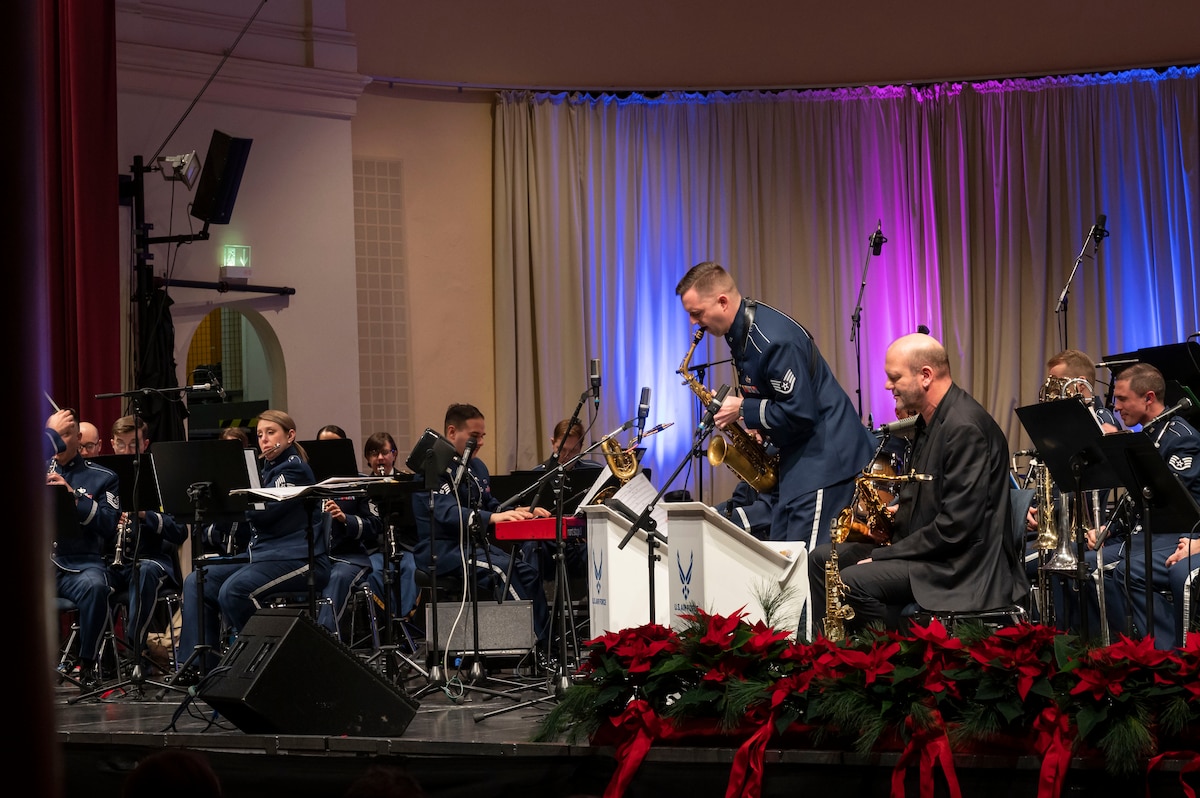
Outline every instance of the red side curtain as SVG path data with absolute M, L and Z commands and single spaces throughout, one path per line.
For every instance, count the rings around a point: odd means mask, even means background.
M 83 419 L 95 422 L 103 433 L 120 412 L 113 400 L 97 401 L 95 393 L 122 391 L 120 337 L 122 298 L 120 294 L 118 138 L 117 134 L 115 0 L 42 0 L 42 89 L 44 117 L 46 251 L 48 273 L 51 371 L 51 397 L 61 406 L 77 407 Z

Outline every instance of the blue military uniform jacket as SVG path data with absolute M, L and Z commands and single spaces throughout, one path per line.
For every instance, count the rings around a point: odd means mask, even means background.
M 439 488 L 433 495 L 433 519 L 436 526 L 431 529 L 429 507 L 430 493 L 426 491 L 413 494 L 413 510 L 418 530 L 418 538 L 414 553 L 415 562 L 420 570 L 429 571 L 431 564 L 431 530 L 436 538 L 436 551 L 438 563 L 438 575 L 461 571 L 464 558 L 459 536 L 465 536 L 469 542 L 470 526 L 474 523 L 484 530 L 488 527 L 492 513 L 498 510 L 500 503 L 490 492 L 490 474 L 485 464 L 477 458 L 471 458 L 459 481 L 457 493 L 453 490 L 451 470 L 443 474 Z
M 314 535 L 314 558 L 328 558 L 328 540 L 319 533 L 320 528 L 315 507 L 311 517 L 307 499 L 298 498 L 267 503 L 264 509 L 246 511 L 252 530 L 248 551 L 252 562 L 308 559 L 308 532 L 310 525 Z M 315 479 L 309 465 L 302 460 L 294 446 L 289 446 L 274 460 L 265 461 L 260 476 L 262 487 L 286 487 L 312 485 Z
M 746 426 L 758 430 L 779 448 L 784 459 L 798 453 L 804 468 L 797 474 L 788 475 L 788 489 L 800 495 L 856 477 L 869 463 L 874 451 L 872 436 L 859 419 L 847 395 L 834 376 L 808 331 L 789 316 L 763 303 L 743 298 L 737 317 L 726 337 L 738 371 L 743 402 L 743 416 Z M 753 302 L 753 323 L 748 327 L 747 313 Z
M 113 554 L 120 512 L 119 482 L 117 474 L 106 467 L 93 463 L 78 454 L 63 466 L 52 459 L 47 467 L 60 473 L 73 490 L 81 535 L 55 540 L 53 562 L 66 570 L 73 570 L 102 563 L 104 557 Z

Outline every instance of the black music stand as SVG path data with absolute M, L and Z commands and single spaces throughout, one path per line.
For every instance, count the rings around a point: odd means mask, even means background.
M 1104 436 L 1100 443 L 1100 447 L 1141 511 L 1144 538 L 1146 611 L 1147 625 L 1152 627 L 1154 594 L 1151 565 L 1152 551 L 1151 534 L 1181 534 L 1185 531 L 1194 530 L 1200 521 L 1200 508 L 1195 499 L 1175 474 L 1171 472 L 1148 435 L 1135 433 L 1122 433 Z M 1132 623 L 1128 600 L 1126 606 L 1126 631 L 1132 635 Z M 1130 569 L 1126 564 L 1126 580 Z M 1151 630 L 1147 629 L 1143 634 L 1150 634 Z M 1128 582 L 1125 587 L 1128 598 Z
M 353 441 L 346 438 L 311 440 L 298 442 L 308 456 L 308 464 L 314 475 L 314 481 L 318 484 L 331 477 L 353 477 L 359 475 L 357 458 Z
M 78 513 L 72 493 L 57 486 L 47 487 L 53 497 L 51 501 L 54 506 L 55 531 L 53 539 L 56 547 L 59 541 L 77 543 L 83 541 L 83 535 L 78 518 Z M 82 683 L 68 672 L 70 668 L 56 672 L 56 678 L 60 681 L 70 681 L 74 686 L 82 688 Z M 60 659 L 60 666 L 64 663 Z
M 1054 482 L 1060 488 L 1071 486 L 1076 496 L 1081 498 L 1084 492 L 1096 490 L 1105 491 L 1121 487 L 1125 484 L 1116 473 L 1101 447 L 1104 434 L 1092 412 L 1078 396 L 1017 408 L 1016 412 L 1049 471 Z M 1075 533 L 1077 570 L 1075 574 L 1062 574 L 1083 582 L 1088 576 L 1085 555 L 1087 548 L 1084 526 L 1076 525 Z M 1081 634 L 1084 639 L 1090 638 L 1088 613 L 1081 612 Z
M 1200 419 L 1200 343 L 1191 340 L 1180 343 L 1142 348 L 1136 351 L 1105 356 L 1102 360 L 1113 364 L 1110 368 L 1113 378 L 1111 382 L 1115 382 L 1124 368 L 1134 363 L 1143 362 L 1153 366 L 1161 372 L 1167 383 L 1165 397 L 1160 397 L 1169 408 L 1185 396 L 1192 400 L 1193 408 L 1181 414 L 1194 426 L 1198 426 Z M 1110 382 L 1108 403 L 1111 407 L 1112 386 Z
M 180 517 L 193 516 L 191 547 L 196 593 L 191 599 L 196 601 L 197 645 L 175 673 L 182 673 L 196 661 L 202 680 L 208 675 L 208 654 L 213 647 L 205 641 L 204 577 L 206 565 L 246 563 L 249 557 L 204 556 L 200 529 L 208 522 L 244 520 L 249 503 L 244 494 L 233 495 L 232 491 L 251 488 L 248 465 L 241 443 L 234 440 L 213 439 L 196 441 L 166 441 L 155 444 L 153 460 L 164 512 Z
M 395 589 L 394 576 L 398 571 L 396 564 L 404 554 L 398 538 L 397 526 L 398 519 L 404 517 L 404 506 L 411 508 L 412 494 L 424 489 L 424 482 L 413 475 L 399 475 L 408 479 L 390 479 L 366 484 L 366 496 L 379 503 L 384 526 L 384 539 L 381 544 L 384 558 L 383 584 L 382 608 L 384 619 L 384 637 L 377 653 L 368 658 L 368 663 L 379 658 L 383 676 L 394 682 L 400 673 L 393 674 L 390 669 L 390 656 L 394 656 L 407 664 L 427 678 L 429 673 L 411 658 L 401 653 L 394 637 L 394 618 L 392 610 Z M 416 647 L 410 639 L 410 653 L 416 656 Z
M 434 511 L 434 493 L 440 486 L 441 476 L 455 460 L 457 453 L 453 445 L 443 436 L 428 427 L 414 446 L 406 462 L 407 469 L 423 477 L 422 485 L 428 496 L 429 533 L 430 537 L 430 594 L 432 645 L 429 646 L 430 668 L 427 675 L 428 683 L 414 697 L 420 697 L 431 690 L 447 685 L 447 678 L 438 659 L 437 562 L 437 523 Z

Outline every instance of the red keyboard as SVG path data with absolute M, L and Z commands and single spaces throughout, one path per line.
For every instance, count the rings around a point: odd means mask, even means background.
M 494 525 L 494 539 L 509 541 L 540 540 L 556 540 L 556 517 L 547 517 L 522 520 L 501 522 Z M 583 537 L 585 533 L 585 518 L 571 516 L 563 519 L 565 537 Z

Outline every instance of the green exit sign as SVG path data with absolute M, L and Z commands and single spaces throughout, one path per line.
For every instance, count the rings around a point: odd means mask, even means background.
M 247 269 L 251 267 L 251 248 L 247 245 L 223 245 L 222 268 L 245 268 Z

